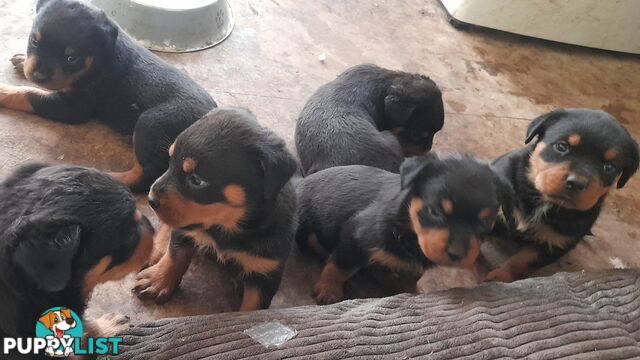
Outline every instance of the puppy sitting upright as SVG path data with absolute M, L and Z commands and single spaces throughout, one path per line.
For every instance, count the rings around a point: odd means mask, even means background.
M 167 300 L 177 287 L 188 267 L 195 247 L 215 253 L 218 259 L 244 287 L 241 311 L 267 308 L 279 286 L 285 261 L 289 254 L 295 233 L 296 221 L 295 192 L 289 181 L 296 169 L 296 163 L 286 148 L 283 140 L 259 124 L 249 111 L 238 109 L 219 109 L 213 111 L 180 134 L 169 150 L 171 158 L 169 168 L 152 186 L 148 200 L 162 221 L 175 229 L 172 233 L 169 247 L 158 263 L 142 271 L 134 290 L 142 299 L 153 299 L 159 302 Z
M 362 268 L 373 265 L 400 273 L 408 288 L 403 290 L 416 291 L 416 283 L 426 269 L 436 264 L 471 267 L 479 253 L 480 241 L 491 231 L 500 207 L 506 215 L 511 213 L 512 190 L 508 182 L 497 175 L 488 166 L 466 156 L 438 158 L 434 153 L 423 157 L 408 158 L 402 165 L 400 175 L 375 168 L 356 165 L 330 168 L 304 178 L 298 185 L 300 227 L 295 238 L 299 246 L 310 249 L 329 260 L 314 288 L 317 303 L 332 303 L 343 299 L 343 287 L 346 281 Z
M 296 146 L 305 176 L 329 167 L 345 165 L 363 165 L 372 166 L 397 173 L 404 156 L 420 155 L 431 149 L 434 134 L 443 127 L 444 115 L 441 92 L 432 80 L 422 75 L 384 69 L 374 65 L 366 64 L 352 67 L 340 75 L 333 81 L 320 87 L 309 99 L 297 121 L 295 137 Z
M 134 196 L 123 186 L 110 177 L 95 170 L 72 166 L 48 166 L 40 164 L 30 164 L 21 167 L 0 184 L 0 310 L 0 335 L 14 337 L 33 337 L 34 327 L 42 312 L 52 307 L 65 306 L 82 316 L 88 298 L 96 284 L 106 281 L 119 279 L 131 272 L 138 271 L 147 260 L 152 248 L 153 228 L 146 218 L 137 210 Z
M 584 109 L 559 109 L 543 115 L 532 121 L 528 128 L 525 144 L 537 138 L 531 145 L 506 154 L 496 160 L 493 165 L 495 169 L 509 179 L 517 194 L 515 218 L 506 229 L 503 225 L 497 228 L 496 235 L 505 235 L 521 244 L 521 250 L 498 268 L 488 274 L 487 280 L 511 281 L 521 278 L 528 272 L 553 262 L 568 252 L 585 236 L 591 234 L 591 229 L 599 215 L 605 198 L 613 187 L 621 188 L 637 170 L 639 161 L 638 146 L 626 129 L 606 112 Z
M 26 56 L 18 55 L 11 59 L 17 67 L 22 69 L 26 78 L 46 90 L 29 87 L 0 86 L 0 107 L 28 112 L 60 122 L 75 124 L 97 118 L 120 133 L 133 136 L 136 163 L 129 172 L 113 174 L 118 180 L 136 190 L 146 191 L 151 183 L 165 171 L 168 163 L 167 148 L 182 131 L 217 105 L 212 98 L 183 72 L 169 65 L 149 51 L 139 46 L 118 28 L 114 22 L 105 16 L 104 12 L 82 2 L 71 0 L 39 0 L 37 6 L 37 14 L 31 30 Z

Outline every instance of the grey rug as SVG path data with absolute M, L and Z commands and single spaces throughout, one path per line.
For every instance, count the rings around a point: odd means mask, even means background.
M 396 359 L 424 358 L 433 359 L 492 359 L 515 358 L 538 359 L 640 359 L 640 270 L 612 270 L 592 273 L 561 273 L 551 277 L 530 279 L 508 284 L 485 284 L 473 289 L 453 289 L 432 294 L 414 295 L 405 294 L 379 299 L 359 299 L 328 306 L 311 306 L 246 313 L 231 313 L 161 320 L 136 326 L 122 334 L 125 346 L 120 354 L 113 359 L 245 359 L 316 359 L 373 358 Z M 297 330 L 297 336 L 278 348 L 266 348 L 245 335 L 243 331 L 256 325 L 276 320 Z

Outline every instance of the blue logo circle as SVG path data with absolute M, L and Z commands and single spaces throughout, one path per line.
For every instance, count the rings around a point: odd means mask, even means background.
M 71 309 L 64 307 L 54 307 L 47 310 L 41 314 L 36 325 L 35 333 L 37 338 L 47 338 L 49 335 L 57 338 L 69 337 L 74 338 L 81 338 L 83 334 L 83 327 L 80 317 Z

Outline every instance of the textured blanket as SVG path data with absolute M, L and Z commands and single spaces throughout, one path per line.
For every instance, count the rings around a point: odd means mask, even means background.
M 613 270 L 593 273 L 562 273 L 551 277 L 530 279 L 508 284 L 487 284 L 471 289 L 453 289 L 432 294 L 414 295 L 404 294 L 386 298 L 352 300 L 328 306 L 311 306 L 246 313 L 231 313 L 161 320 L 136 326 L 122 334 L 125 344 L 122 352 L 114 359 L 199 359 L 211 357 L 217 359 L 312 359 L 373 358 L 396 359 L 422 358 L 437 359 L 487 359 L 510 358 L 545 359 L 567 358 L 576 359 L 640 359 L 640 270 Z M 297 336 L 279 347 L 266 348 L 243 333 L 246 329 L 274 320 L 298 330 Z

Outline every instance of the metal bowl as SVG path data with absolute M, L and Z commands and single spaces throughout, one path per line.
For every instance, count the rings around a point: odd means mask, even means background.
M 205 49 L 213 46 L 225 40 L 233 30 L 234 20 L 232 10 L 227 0 L 88 0 L 94 5 L 102 9 L 123 29 L 143 46 L 153 50 L 167 52 L 187 52 Z

